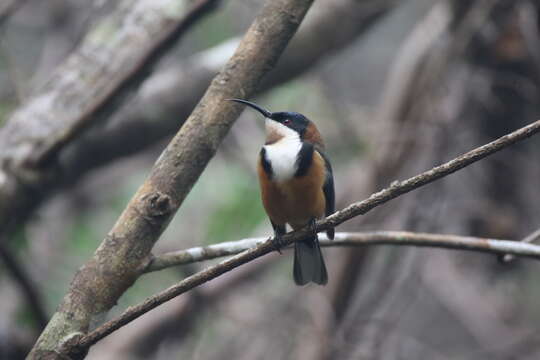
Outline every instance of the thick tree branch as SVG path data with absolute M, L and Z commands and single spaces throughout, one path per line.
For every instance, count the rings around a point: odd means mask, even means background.
M 350 205 L 344 209 L 337 212 L 324 220 L 317 222 L 317 230 L 321 231 L 336 226 L 353 217 L 364 214 L 372 209 L 406 193 L 442 178 L 511 145 L 528 138 L 540 131 L 540 120 L 480 147 L 439 166 L 401 182 L 397 181 L 387 188 L 373 194 L 365 200 Z M 87 335 L 82 337 L 78 342 L 73 342 L 70 349 L 75 352 L 82 351 L 114 331 L 163 303 L 173 298 L 213 279 L 239 266 L 275 250 L 275 246 L 270 238 L 258 246 L 249 249 L 189 277 L 161 292 L 149 298 L 141 304 L 129 308 L 117 318 L 109 321 Z M 507 252 L 510 245 L 514 245 L 514 249 L 521 248 L 521 255 L 534 257 L 531 245 L 517 243 L 491 241 L 481 240 L 475 250 L 483 244 L 487 251 L 498 252 L 493 248 L 498 244 L 503 247 L 501 252 Z M 311 236 L 311 232 L 307 228 L 284 235 L 282 241 L 285 246 Z M 471 246 L 473 240 L 462 241 L 460 248 Z
M 149 176 L 131 200 L 113 228 L 96 251 L 93 257 L 76 274 L 62 303 L 38 341 L 30 355 L 32 359 L 47 357 L 60 359 L 79 335 L 87 331 L 93 317 L 112 308 L 123 293 L 140 275 L 153 246 L 216 151 L 220 143 L 242 110 L 240 106 L 224 100 L 233 97 L 247 98 L 253 94 L 261 79 L 274 65 L 298 27 L 311 4 L 312 0 L 269 0 L 251 25 L 235 53 L 212 83 L 204 96 L 189 118 L 156 162 Z M 83 347 L 76 352 L 68 351 L 73 358 L 83 358 L 88 347 Z
M 333 241 L 328 239 L 323 233 L 319 235 L 320 244 L 324 247 L 358 246 L 381 245 L 394 245 L 403 246 L 410 245 L 422 247 L 435 247 L 453 249 L 458 249 L 500 254 L 509 254 L 528 257 L 540 260 L 540 246 L 517 241 L 454 235 L 419 233 L 403 231 L 377 231 L 375 232 L 367 232 L 337 233 Z M 204 261 L 226 256 L 235 255 L 252 248 L 265 242 L 269 238 L 248 238 L 242 240 L 218 243 L 204 247 L 198 247 L 165 253 L 154 257 L 144 271 L 149 272 L 162 270 L 170 267 Z
M 77 50 L 54 72 L 49 80 L 30 100 L 15 111 L 0 130 L 0 229 L 4 229 L 17 220 L 19 214 L 42 196 L 41 189 L 51 183 L 51 178 L 63 178 L 55 164 L 58 152 L 84 129 L 117 108 L 129 92 L 147 77 L 152 67 L 192 23 L 220 0 L 199 0 L 192 2 L 185 0 L 123 0 L 113 13 L 103 19 L 90 31 Z

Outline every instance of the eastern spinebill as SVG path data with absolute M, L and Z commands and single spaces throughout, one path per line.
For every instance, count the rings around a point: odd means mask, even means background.
M 322 285 L 327 284 L 328 276 L 315 228 L 315 221 L 333 213 L 335 209 L 335 197 L 333 175 L 330 162 L 324 151 L 324 145 L 320 134 L 314 123 L 302 114 L 295 112 L 271 112 L 249 101 L 237 99 L 228 100 L 244 104 L 260 112 L 265 118 L 266 141 L 260 152 L 258 163 L 258 173 L 263 204 L 274 230 L 274 237 L 277 247 L 281 246 L 280 239 L 286 232 L 286 223 L 296 230 L 309 225 L 313 232 L 312 236 L 307 239 L 295 242 L 293 274 L 295 283 L 300 286 L 311 282 Z M 329 239 L 334 239 L 334 229 L 328 229 L 327 234 Z

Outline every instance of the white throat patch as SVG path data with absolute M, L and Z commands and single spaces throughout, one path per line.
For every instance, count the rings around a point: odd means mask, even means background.
M 266 119 L 265 122 L 266 132 L 274 132 L 282 136 L 277 142 L 264 146 L 266 153 L 266 158 L 272 166 L 273 174 L 275 181 L 282 182 L 291 179 L 294 175 L 297 169 L 297 156 L 302 147 L 302 143 L 299 134 L 295 131 L 271 119 Z

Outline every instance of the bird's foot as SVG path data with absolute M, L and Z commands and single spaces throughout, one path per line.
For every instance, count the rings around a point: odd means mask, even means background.
M 274 244 L 274 249 L 280 254 L 282 254 L 281 247 L 282 249 L 285 245 L 285 244 L 281 235 L 275 235 L 273 239 L 272 240 L 273 246 Z
M 313 233 L 314 236 L 317 236 L 316 221 L 316 220 L 317 219 L 313 218 L 309 221 L 308 226 L 309 230 Z

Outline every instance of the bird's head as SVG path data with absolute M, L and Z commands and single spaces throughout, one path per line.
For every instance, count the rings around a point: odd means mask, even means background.
M 301 141 L 307 141 L 322 146 L 322 140 L 319 132 L 313 122 L 303 115 L 296 112 L 271 112 L 254 103 L 240 99 L 229 99 L 229 100 L 247 105 L 262 114 L 265 118 L 266 144 L 271 144 L 284 139 L 298 139 Z

